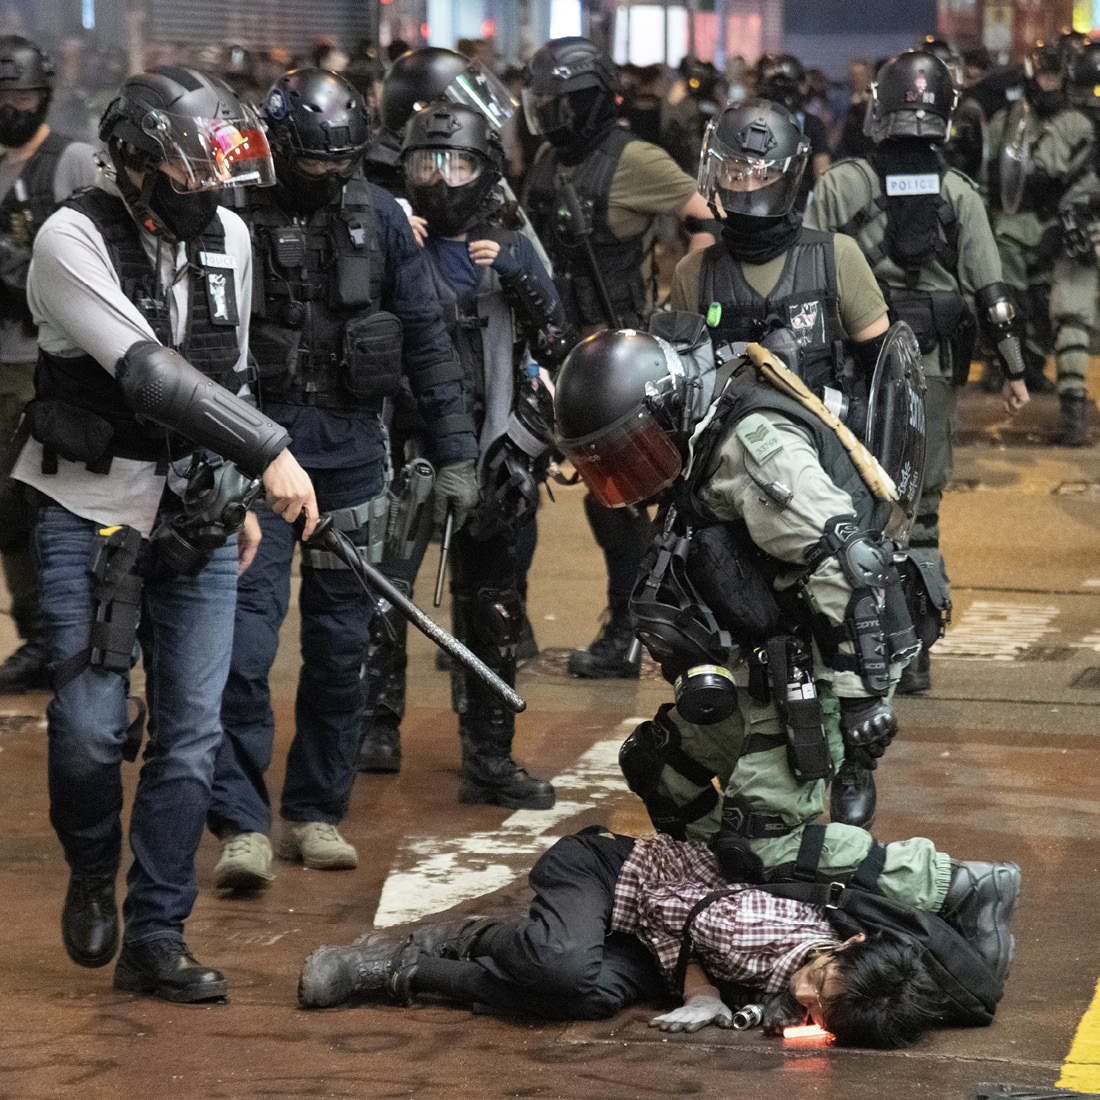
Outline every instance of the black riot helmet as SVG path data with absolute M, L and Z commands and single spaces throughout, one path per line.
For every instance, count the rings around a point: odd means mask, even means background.
M 504 156 L 499 136 L 480 112 L 464 105 L 444 101 L 433 104 L 418 112 L 408 121 L 402 146 L 401 160 L 406 182 L 406 194 L 415 212 L 427 220 L 430 231 L 435 235 L 454 236 L 466 231 L 482 217 L 485 200 L 502 176 Z
M 292 208 L 306 212 L 319 209 L 333 199 L 356 170 L 370 140 L 369 116 L 365 101 L 356 88 L 336 73 L 320 69 L 304 68 L 288 71 L 274 83 L 267 93 L 263 108 L 275 160 L 280 200 Z
M 670 342 L 654 334 L 629 329 L 598 331 L 577 344 L 566 359 L 556 380 L 554 406 L 559 447 L 574 465 L 595 497 L 608 507 L 628 506 L 652 497 L 677 479 L 690 433 L 709 406 L 717 379 L 709 340 L 696 341 L 693 348 L 681 355 Z
M 528 126 L 534 134 L 543 134 L 552 144 L 559 146 L 582 141 L 598 132 L 614 115 L 618 83 L 616 69 L 610 57 L 587 38 L 572 36 L 550 40 L 536 52 L 524 70 L 523 103 Z
M 30 141 L 46 118 L 51 98 L 55 70 L 51 59 L 30 40 L 16 35 L 0 36 L 0 90 L 7 90 L 38 93 L 36 104 L 31 106 L 0 106 L 0 145 L 11 148 L 18 148 Z
M 794 113 L 801 110 L 805 102 L 805 69 L 796 57 L 790 54 L 770 52 L 762 55 L 754 66 L 755 91 L 757 96 L 781 104 Z
M 1067 76 L 1066 92 L 1069 102 L 1074 106 L 1084 110 L 1093 111 L 1100 109 L 1100 43 L 1089 43 L 1069 61 Z
M 257 112 L 240 101 L 225 82 L 197 70 L 168 65 L 128 77 L 100 120 L 99 137 L 108 149 L 121 195 L 138 223 L 151 232 L 172 241 L 189 240 L 199 235 L 216 213 L 217 204 L 226 188 L 249 185 L 266 186 L 275 182 L 271 151 Z M 145 174 L 139 188 L 127 170 Z
M 1024 95 L 1036 113 L 1043 117 L 1048 117 L 1062 108 L 1065 102 L 1064 81 L 1066 62 L 1063 51 L 1056 42 L 1046 42 L 1039 39 L 1024 58 Z M 1043 87 L 1039 80 L 1042 75 L 1060 78 L 1055 87 Z
M 380 109 L 382 125 L 393 134 L 400 134 L 413 114 L 435 101 L 444 100 L 464 104 L 482 113 L 497 131 L 514 113 L 518 105 L 502 82 L 480 63 L 452 50 L 435 47 L 426 47 L 402 53 L 395 61 L 383 80 Z
M 909 51 L 887 61 L 879 70 L 871 85 L 871 92 L 863 132 L 877 144 L 890 137 L 920 137 L 936 142 L 944 142 L 950 133 L 951 117 L 957 103 L 959 94 L 947 66 L 932 54 L 922 51 Z
M 719 117 L 710 123 L 704 136 L 697 181 L 698 189 L 718 217 L 717 200 L 721 202 L 725 215 L 737 213 L 760 217 L 783 217 L 793 208 L 810 154 L 810 144 L 793 114 L 785 107 L 765 99 L 727 106 Z

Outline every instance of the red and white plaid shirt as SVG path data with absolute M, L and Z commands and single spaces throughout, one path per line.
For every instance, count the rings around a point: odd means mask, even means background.
M 693 922 L 693 960 L 701 966 L 712 981 L 747 984 L 769 994 L 783 989 L 814 946 L 837 943 L 838 938 L 819 906 L 781 898 L 748 886 L 734 887 L 722 877 L 715 856 L 704 844 L 676 841 L 660 835 L 637 840 L 630 856 L 624 864 L 617 880 L 611 919 L 611 929 L 636 935 L 652 950 L 668 979 L 672 978 L 679 955 L 685 922 L 694 904 L 715 889 L 737 889 L 736 893 L 704 908 Z

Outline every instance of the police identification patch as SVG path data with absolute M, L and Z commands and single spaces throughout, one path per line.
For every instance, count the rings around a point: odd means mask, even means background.
M 778 434 L 773 425 L 765 418 L 758 414 L 750 414 L 738 423 L 735 430 L 736 437 L 758 464 L 762 464 L 782 449 L 782 443 Z
M 211 323 L 217 326 L 236 326 L 239 322 L 239 315 L 237 306 L 235 281 L 232 270 L 208 268 L 205 273 L 206 294 Z
M 266 103 L 266 112 L 269 118 L 275 121 L 280 121 L 287 115 L 288 111 L 286 98 L 281 90 L 277 88 L 273 88 L 268 95 Z
M 939 194 L 941 189 L 939 173 L 919 173 L 912 174 L 886 175 L 886 196 L 891 197 L 909 197 L 923 195 Z

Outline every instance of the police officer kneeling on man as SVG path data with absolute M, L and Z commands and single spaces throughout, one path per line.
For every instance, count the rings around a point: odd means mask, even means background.
M 103 116 L 99 134 L 109 153 L 114 178 L 71 199 L 45 222 L 35 241 L 27 298 L 40 332 L 36 393 L 23 421 L 28 435 L 12 469 L 35 503 L 34 538 L 54 695 L 47 710 L 50 813 L 72 875 L 61 919 L 64 947 L 78 965 L 97 968 L 111 962 L 120 941 L 114 884 L 121 856 L 122 759 L 135 756 L 126 699 L 136 633 L 144 657 L 150 732 L 129 820 L 134 860 L 127 877 L 123 945 L 114 976 L 115 988 L 186 1003 L 225 997 L 224 975 L 195 961 L 182 938 L 196 893 L 194 858 L 203 830 L 221 727 L 221 694 L 229 667 L 237 573 L 251 561 L 260 533 L 254 517 L 245 520 L 239 542 L 234 536 L 259 478 L 273 509 L 290 523 L 305 511 L 307 537 L 318 520 L 313 484 L 289 451 L 289 433 L 238 396 L 246 384 L 252 251 L 244 223 L 217 203 L 228 187 L 274 182 L 270 152 L 259 119 L 221 82 L 188 68 L 168 67 L 130 77 Z
M 701 252 L 689 253 L 676 267 L 670 295 L 671 308 L 705 316 L 714 348 L 736 353 L 777 326 L 788 328 L 797 343 L 798 373 L 815 392 L 828 385 L 835 398 L 834 412 L 843 413 L 856 394 L 842 394 L 834 385 L 846 367 L 853 386 L 855 377 L 870 378 L 888 328 L 887 305 L 864 256 L 851 238 L 806 229 L 795 205 L 812 150 L 797 120 L 784 106 L 762 100 L 727 107 L 706 133 L 700 161 L 698 187 L 723 225 L 721 241 Z M 832 819 L 868 828 L 873 817 L 875 796 L 872 772 L 847 760 L 833 778 Z M 847 347 L 856 361 L 845 363 Z

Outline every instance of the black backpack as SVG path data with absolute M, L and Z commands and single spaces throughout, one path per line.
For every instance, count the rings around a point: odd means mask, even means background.
M 945 1009 L 943 1022 L 959 1026 L 989 1026 L 1003 993 L 1003 984 L 970 942 L 936 913 L 911 908 L 884 897 L 877 886 L 885 861 L 885 847 L 877 842 L 846 884 L 816 882 L 816 871 L 825 836 L 825 825 L 807 825 L 792 877 L 798 881 L 764 884 L 757 887 L 775 895 L 824 906 L 826 918 L 842 937 L 875 930 L 919 944 L 926 968 L 942 994 Z
M 944 1024 L 959 1026 L 989 1026 L 1003 992 L 1003 984 L 969 941 L 935 912 L 914 909 L 884 897 L 878 887 L 878 880 L 885 863 L 885 847 L 876 843 L 847 883 L 817 881 L 817 869 L 825 837 L 824 825 L 807 825 L 804 830 L 801 847 L 789 881 L 749 884 L 773 895 L 823 906 L 826 918 L 842 938 L 877 931 L 919 945 L 922 960 L 942 996 Z M 718 889 L 697 902 L 687 919 L 678 970 L 681 977 L 691 951 L 691 926 L 698 911 L 735 891 Z

